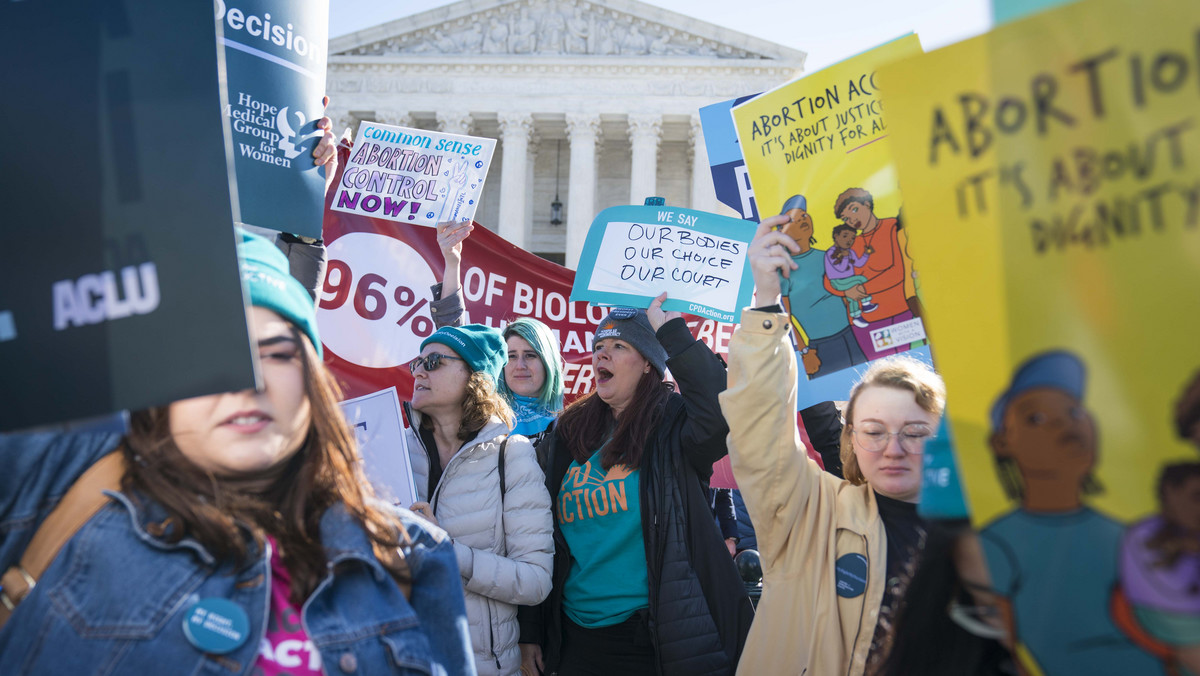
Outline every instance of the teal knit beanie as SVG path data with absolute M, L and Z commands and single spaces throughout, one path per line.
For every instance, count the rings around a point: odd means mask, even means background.
M 322 346 L 318 332 L 313 298 L 298 280 L 291 276 L 287 258 L 274 244 L 264 238 L 239 229 L 240 239 L 238 246 L 242 281 L 249 293 L 251 304 L 272 310 L 294 325 L 309 337 L 318 356 L 322 356 Z
M 469 324 L 456 327 L 450 326 L 439 329 L 421 343 L 421 350 L 431 343 L 444 344 L 462 357 L 472 371 L 484 372 L 496 384 L 507 361 L 507 351 L 504 339 L 499 331 L 480 324 Z

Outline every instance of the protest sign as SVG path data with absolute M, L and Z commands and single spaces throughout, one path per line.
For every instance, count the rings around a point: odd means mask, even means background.
M 168 403 L 177 399 L 256 386 L 237 263 L 226 136 L 223 124 L 217 39 L 211 4 L 143 1 L 98 4 L 89 0 L 0 3 L 0 54 L 10 66 L 0 74 L 9 119 L 24 119 L 37 110 L 37 132 L 9 134 L 4 151 L 15 166 L 3 178 L 5 263 L 0 266 L 0 430 L 10 430 Z
M 757 207 L 744 160 L 731 115 L 732 108 L 758 95 L 754 94 L 699 108 L 699 114 L 716 196 L 721 203 L 735 210 L 743 219 L 755 222 L 759 220 Z
M 406 508 L 418 500 L 414 482 L 400 404 L 395 386 L 383 390 L 343 401 L 340 405 L 347 420 L 354 430 L 363 462 L 364 472 L 379 498 Z
M 734 106 L 732 114 L 761 215 L 790 214 L 793 220 L 782 230 L 794 238 L 801 252 L 793 257 L 799 268 L 782 281 L 783 302 L 791 317 L 804 375 L 797 390 L 800 408 L 822 401 L 844 399 L 865 364 L 876 359 L 911 349 L 915 358 L 930 360 L 921 312 L 916 273 L 900 214 L 900 195 L 888 139 L 889 128 L 875 78 L 875 68 L 902 56 L 920 53 L 919 40 L 910 34 Z
M 573 301 L 586 300 L 595 304 L 622 305 L 646 308 L 662 291 L 669 293 L 662 309 L 685 312 L 726 322 L 735 322 L 740 309 L 748 305 L 753 291 L 753 282 L 745 251 L 753 233 L 743 221 L 706 212 L 662 206 L 622 206 L 605 209 L 594 220 L 587 235 L 571 295 Z
M 325 89 L 327 46 L 328 0 L 314 0 L 298 3 L 287 0 L 215 0 L 216 19 L 223 28 L 222 44 L 227 74 L 227 99 L 224 110 L 231 128 L 238 189 L 236 193 L 242 223 L 313 238 L 320 238 L 320 214 L 323 208 L 325 187 L 324 169 L 313 164 L 312 152 L 322 135 L 315 122 L 323 115 L 322 99 Z
M 329 273 L 319 298 L 317 315 L 327 362 L 347 397 L 358 397 L 394 386 L 401 402 L 411 399 L 413 377 L 404 365 L 419 354 L 420 342 L 432 333 L 434 325 L 429 311 L 430 285 L 441 278 L 444 264 L 434 229 L 327 209 L 323 234 L 329 248 Z M 608 309 L 569 299 L 575 273 L 513 245 L 479 225 L 463 244 L 463 293 L 470 321 L 501 328 L 516 317 L 530 316 L 548 325 L 556 337 L 564 360 L 564 397 L 566 404 L 593 390 L 594 374 L 591 364 L 592 336 Z M 685 315 L 690 331 L 716 353 L 726 358 L 735 324 Z M 339 149 L 339 166 L 345 166 L 349 149 L 343 144 Z M 728 484 L 714 483 L 717 487 L 733 487 L 731 473 Z
M 1200 412 L 1200 321 L 1193 310 L 1200 283 L 1200 76 L 1200 5 L 1160 0 L 1132 4 L 1115 0 L 1092 0 L 1034 15 L 969 41 L 879 70 L 913 239 L 920 251 L 929 319 L 950 398 L 948 412 L 973 521 L 979 527 L 995 589 L 1011 602 L 1017 641 L 1041 674 L 1164 674 L 1163 662 L 1142 649 L 1157 647 L 1168 662 L 1200 636 L 1167 636 L 1164 621 L 1172 614 L 1196 618 L 1195 553 L 1164 559 L 1181 513 L 1166 508 L 1199 471 L 1196 421 Z
M 340 176 L 331 209 L 344 212 L 427 226 L 446 221 L 469 221 L 473 218 L 496 143 L 495 139 L 474 137 L 365 122 L 360 125 L 357 144 Z

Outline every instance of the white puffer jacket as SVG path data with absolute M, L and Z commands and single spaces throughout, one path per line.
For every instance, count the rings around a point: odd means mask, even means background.
M 476 668 L 481 676 L 518 674 L 521 660 L 518 642 L 517 605 L 535 605 L 545 600 L 551 588 L 553 542 L 550 498 L 533 447 L 525 437 L 512 435 L 505 449 L 505 496 L 501 502 L 498 467 L 500 445 L 510 430 L 496 417 L 450 459 L 432 496 L 427 495 L 431 453 L 437 453 L 436 448 L 427 449 L 412 428 L 405 430 L 418 498 L 430 503 L 440 527 L 447 531 L 453 540 L 462 576 Z M 420 414 L 413 415 L 416 428 L 420 423 Z

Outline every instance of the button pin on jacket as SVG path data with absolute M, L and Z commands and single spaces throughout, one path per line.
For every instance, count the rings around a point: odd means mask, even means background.
M 194 647 L 203 652 L 220 655 L 231 652 L 247 642 L 249 632 L 249 621 L 246 613 L 238 604 L 223 598 L 212 597 L 198 600 L 184 613 L 183 630 L 186 638 Z
M 357 667 L 357 659 L 353 653 L 344 653 L 339 659 L 338 666 L 345 673 L 351 673 L 355 671 Z

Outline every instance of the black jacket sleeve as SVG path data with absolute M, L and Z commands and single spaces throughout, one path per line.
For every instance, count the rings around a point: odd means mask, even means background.
M 667 322 L 658 329 L 656 336 L 668 354 L 667 365 L 679 386 L 679 392 L 683 399 L 685 411 L 679 442 L 685 457 L 701 477 L 707 480 L 712 475 L 712 464 L 727 454 L 726 439 L 729 429 L 721 411 L 718 396 L 727 387 L 727 376 L 724 362 L 703 343 L 693 337 L 681 317 Z

